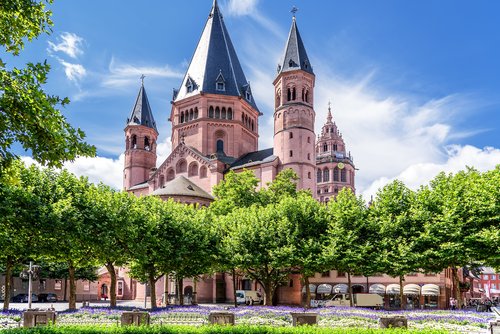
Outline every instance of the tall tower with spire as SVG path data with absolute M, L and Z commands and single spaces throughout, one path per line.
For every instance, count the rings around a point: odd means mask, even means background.
M 144 183 L 148 180 L 151 170 L 156 167 L 156 150 L 158 133 L 155 121 L 149 103 L 144 85 L 144 76 L 141 77 L 142 82 L 135 104 L 129 117 L 127 120 L 125 130 L 125 138 L 126 144 L 124 170 L 123 175 L 123 184 L 125 191 L 136 185 Z
M 172 124 L 172 147 L 175 148 L 180 143 L 195 149 L 204 156 L 212 157 L 219 156 L 238 157 L 246 153 L 257 150 L 258 144 L 258 117 L 261 115 L 255 102 L 250 85 L 245 76 L 230 38 L 216 0 L 214 0 L 212 8 L 193 56 L 179 89 L 174 90 L 171 113 L 169 120 Z
M 315 197 L 322 202 L 328 202 L 330 198 L 335 197 L 342 188 L 347 187 L 355 191 L 355 168 L 351 154 L 347 152 L 344 140 L 335 122 L 332 121 L 331 104 L 329 104 L 327 118 L 327 120 L 323 127 L 316 144 L 316 156 L 317 170 L 316 174 L 317 190 Z
M 281 169 L 291 168 L 299 175 L 298 189 L 311 189 L 313 195 L 316 191 L 315 172 L 315 135 L 314 131 L 315 113 L 313 104 L 314 100 L 314 92 L 315 76 L 297 27 L 294 8 L 291 28 L 285 48 L 282 62 L 278 65 L 277 76 L 273 83 L 275 88 L 274 137 L 274 155 L 279 157 L 281 164 Z

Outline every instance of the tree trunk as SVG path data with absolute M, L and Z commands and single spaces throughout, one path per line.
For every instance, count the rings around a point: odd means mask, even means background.
M 236 271 L 233 267 L 232 272 L 233 289 L 234 307 L 237 308 L 238 306 L 236 292 Z
M 304 308 L 310 308 L 311 300 L 311 294 L 309 284 L 309 279 L 306 275 L 304 278 L 304 282 L 306 290 L 306 295 Z
M 110 307 L 116 307 L 117 302 L 116 297 L 116 286 L 117 282 L 115 269 L 113 263 L 109 262 L 105 265 L 107 269 L 111 279 L 109 295 L 110 299 Z
M 456 299 L 457 309 L 461 309 L 462 304 L 462 300 L 461 296 L 459 280 L 458 273 L 458 271 L 456 267 L 452 267 L 453 282 L 455 299 Z
M 71 263 L 69 266 L 69 279 L 70 287 L 69 304 L 68 308 L 71 310 L 76 310 L 76 291 L 75 272 L 75 268 Z
M 178 283 L 179 301 L 179 305 L 184 305 L 183 284 L 183 280 L 181 277 L 179 280 L 178 278 Z
M 348 289 L 349 299 L 350 307 L 353 307 L 353 296 L 352 289 L 351 276 L 350 272 L 347 272 L 348 282 Z
M 370 277 L 366 276 L 366 293 L 369 293 L 369 278 Z
M 66 301 L 67 301 L 67 278 L 64 278 L 64 291 L 63 300 Z
M 4 284 L 5 292 L 5 296 L 4 301 L 3 310 L 6 311 L 9 309 L 10 296 L 11 284 L 12 272 L 13 262 L 11 257 L 9 256 L 7 259 L 5 275 L 5 286 Z
M 156 281 L 154 277 L 154 275 L 149 275 L 150 293 L 150 297 L 151 309 L 156 309 L 157 306 L 156 301 L 156 289 L 155 284 L 156 286 Z M 145 299 L 147 299 L 147 285 L 145 288 Z
M 403 286 L 404 276 L 399 276 L 400 292 L 400 309 L 403 310 L 405 305 L 404 301 Z
M 195 278 L 194 281 L 193 294 L 193 298 L 192 303 L 193 305 L 197 305 L 197 286 L 198 278 Z
M 272 303 L 273 299 L 274 290 L 271 282 L 267 281 L 265 281 L 263 286 L 265 291 L 265 305 L 268 306 L 272 306 L 273 302 Z

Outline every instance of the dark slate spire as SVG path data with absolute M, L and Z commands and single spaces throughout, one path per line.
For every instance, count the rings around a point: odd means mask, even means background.
M 127 125 L 142 125 L 154 129 L 157 133 L 156 123 L 153 116 L 144 86 L 143 77 L 141 77 L 142 81 L 141 87 L 137 98 L 134 107 L 130 116 L 127 120 Z
M 281 64 L 278 65 L 278 74 L 283 72 L 295 70 L 299 69 L 307 72 L 313 74 L 313 70 L 308 57 L 303 43 L 299 32 L 297 27 L 295 15 L 292 19 L 292 24 L 291 28 L 285 49 L 283 58 Z
M 248 82 L 244 74 L 225 25 L 216 0 L 214 0 L 212 8 L 186 74 L 179 89 L 173 101 L 178 101 L 187 97 L 199 94 L 200 92 L 233 96 L 240 96 L 247 100 L 256 110 L 258 110 Z

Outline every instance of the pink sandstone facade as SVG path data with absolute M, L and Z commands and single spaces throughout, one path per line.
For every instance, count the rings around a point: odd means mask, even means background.
M 308 189 L 321 202 L 326 203 L 345 186 L 355 191 L 355 168 L 352 157 L 333 119 L 330 106 L 326 122 L 316 139 L 314 100 L 315 75 L 304 46 L 294 16 L 282 59 L 274 81 L 274 139 L 272 148 L 258 150 L 259 118 L 263 113 L 259 110 L 236 54 L 216 1 L 215 0 L 200 39 L 179 89 L 174 90 L 171 112 L 168 118 L 172 125 L 172 153 L 156 167 L 156 145 L 158 133 L 143 83 L 125 129 L 126 144 L 123 183 L 125 190 L 136 195 L 155 195 L 163 199 L 172 198 L 180 202 L 208 206 L 212 200 L 212 188 L 220 182 L 228 171 L 253 170 L 262 187 L 274 179 L 282 169 L 291 168 L 299 175 L 298 189 Z M 405 284 L 415 289 L 407 291 L 411 307 L 446 307 L 451 285 L 450 277 L 446 271 L 437 275 L 406 276 Z M 230 275 L 220 273 L 194 282 L 188 279 L 183 282 L 183 291 L 188 297 L 196 294 L 197 302 L 232 302 L 233 281 Z M 357 292 L 384 293 L 387 306 L 394 306 L 393 292 L 386 289 L 399 280 L 385 276 L 367 278 L 352 277 Z M 291 274 L 289 284 L 278 289 L 278 302 L 282 304 L 300 304 L 305 296 L 300 276 Z M 125 270 L 118 275 L 123 284 L 118 298 L 144 300 L 146 291 L 144 286 L 128 278 Z M 348 279 L 334 271 L 310 278 L 311 283 L 323 289 L 346 283 Z M 163 296 L 162 302 L 176 291 L 175 282 L 163 277 L 156 285 L 157 296 Z M 237 277 L 237 289 L 259 289 L 256 283 Z M 103 272 L 99 285 L 100 292 L 107 283 L 108 278 Z M 420 290 L 417 304 L 415 292 L 417 281 Z M 320 299 L 324 294 L 317 293 L 312 296 Z M 421 290 L 426 286 L 425 295 Z

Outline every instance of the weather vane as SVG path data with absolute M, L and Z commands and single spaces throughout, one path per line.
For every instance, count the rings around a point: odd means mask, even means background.
M 143 73 L 140 78 L 141 80 L 142 85 L 144 85 L 144 80 L 145 76 Z
M 296 13 L 298 10 L 299 9 L 295 6 L 293 6 L 290 12 L 294 15 L 292 16 L 295 17 Z

